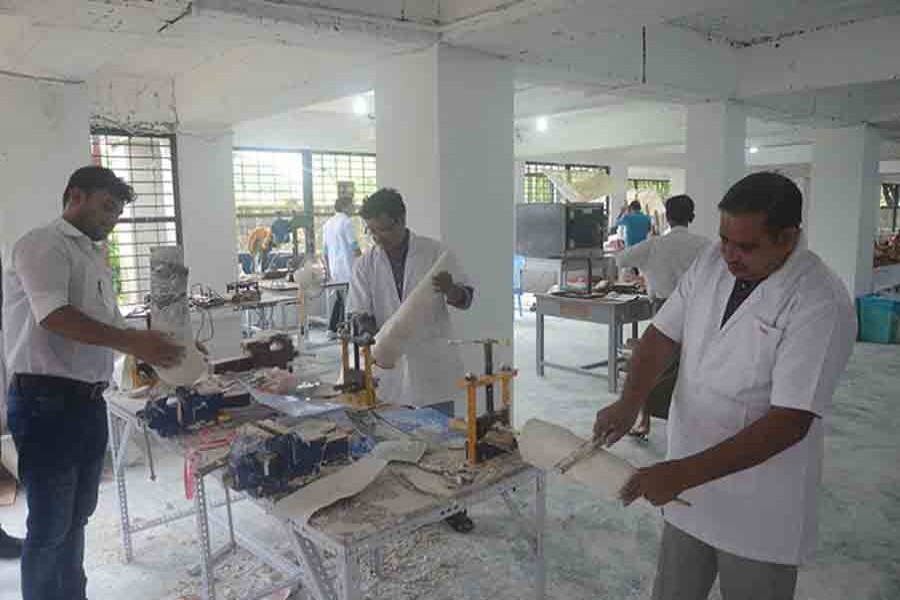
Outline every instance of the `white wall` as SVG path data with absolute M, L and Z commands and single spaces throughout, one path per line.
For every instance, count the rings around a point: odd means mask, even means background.
M 0 243 L 3 249 L 4 262 L 15 241 L 28 230 L 48 222 L 62 213 L 62 195 L 69 177 L 74 170 L 90 163 L 89 136 L 89 100 L 85 85 L 48 83 L 0 75 L 0 179 L 4 191 L 0 195 Z
M 237 248 L 232 166 L 232 133 L 228 131 L 208 132 L 179 132 L 176 137 L 178 160 L 179 190 L 183 241 L 186 265 L 190 270 L 190 283 L 201 283 L 223 294 L 227 283 L 237 279 Z
M 234 146 L 239 147 L 251 147 L 289 149 L 307 149 L 323 151 L 339 151 L 369 153 L 374 153 L 376 149 L 374 122 L 365 116 L 314 111 L 295 111 L 270 117 L 241 123 L 234 127 Z

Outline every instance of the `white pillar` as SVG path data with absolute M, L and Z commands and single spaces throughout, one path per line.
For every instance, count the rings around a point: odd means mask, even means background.
M 689 106 L 687 115 L 686 176 L 687 193 L 692 197 L 696 205 L 696 219 L 693 229 L 700 234 L 718 240 L 719 212 L 717 206 L 730 186 L 743 177 L 746 172 L 745 141 L 746 135 L 746 116 L 743 108 L 735 104 L 727 103 L 708 103 Z
M 221 293 L 225 292 L 226 284 L 235 281 L 238 275 L 237 256 L 238 251 L 235 230 L 235 209 L 233 189 L 232 131 L 179 132 L 176 139 L 177 149 L 182 236 L 186 265 L 189 269 L 191 283 L 201 283 Z
M 181 131 L 177 133 L 176 143 L 182 240 L 186 265 L 189 270 L 189 284 L 202 284 L 224 295 L 227 283 L 235 281 L 238 277 L 232 154 L 233 136 L 231 130 Z M 214 359 L 240 355 L 241 330 L 240 313 L 220 311 L 215 313 L 214 337 L 207 345 Z M 192 318 L 195 330 L 203 324 L 203 319 Z M 209 335 L 208 329 L 201 334 Z
M 0 75 L 0 181 L 4 187 L 0 198 L 0 241 L 5 262 L 13 245 L 21 235 L 33 228 L 47 223 L 61 214 L 63 192 L 69 177 L 77 168 L 90 164 L 89 99 L 85 85 L 43 82 Z
M 686 173 L 685 169 L 673 168 L 670 171 L 670 194 L 673 196 L 687 193 L 686 180 Z
M 513 70 L 511 64 L 473 51 L 438 44 L 424 51 L 395 58 L 378 66 L 376 73 L 376 136 L 379 186 L 396 187 L 406 200 L 409 226 L 415 232 L 437 238 L 454 251 L 477 289 L 476 302 L 468 312 L 453 311 L 455 335 L 467 338 L 494 337 L 511 338 L 513 334 L 512 270 L 514 181 L 509 177 L 513 169 Z M 466 369 L 479 370 L 480 349 L 466 350 Z M 498 349 L 498 360 L 511 361 L 511 349 Z
M 852 293 L 858 296 L 871 292 L 873 272 L 873 240 L 878 227 L 879 162 L 880 140 L 877 131 L 869 126 L 863 125 L 855 127 L 817 131 L 813 151 L 812 192 L 813 204 L 809 214 L 808 238 L 810 249 L 819 254 L 828 265 L 837 272 Z
M 609 210 L 609 226 L 611 233 L 619 215 L 626 202 L 628 185 L 628 162 L 622 159 L 608 162 L 608 166 L 610 170 L 609 176 L 615 180 L 617 185 L 614 193 L 610 195 Z

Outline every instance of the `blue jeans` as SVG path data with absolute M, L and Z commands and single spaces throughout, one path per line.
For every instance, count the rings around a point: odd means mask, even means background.
M 58 378 L 31 378 L 27 383 L 14 378 L 8 389 L 8 422 L 18 453 L 18 471 L 25 488 L 28 507 L 27 531 L 21 563 L 23 600 L 85 600 L 87 579 L 83 570 L 85 526 L 96 508 L 108 437 L 106 406 L 99 392 L 86 390 L 85 384 Z

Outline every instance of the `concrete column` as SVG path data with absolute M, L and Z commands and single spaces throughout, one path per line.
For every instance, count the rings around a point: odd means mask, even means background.
M 235 226 L 235 209 L 233 189 L 232 131 L 216 131 L 212 132 L 178 132 L 176 140 L 178 165 L 182 236 L 186 265 L 190 270 L 191 283 L 201 283 L 221 293 L 225 292 L 226 284 L 236 280 L 238 274 Z
M 672 168 L 670 172 L 670 193 L 672 196 L 685 194 L 687 189 L 686 184 L 686 173 L 685 169 Z
M 196 131 L 179 131 L 176 136 L 176 143 L 182 240 L 190 284 L 201 284 L 224 294 L 228 283 L 238 278 L 232 155 L 233 133 L 227 129 Z M 239 312 L 215 311 L 213 315 L 215 336 L 207 345 L 213 358 L 218 359 L 240 355 L 241 328 Z M 192 319 L 195 330 L 204 324 L 196 313 Z M 210 331 L 204 330 L 201 335 L 208 335 Z
M 609 227 L 611 233 L 620 212 L 626 203 L 628 184 L 628 162 L 623 159 L 608 162 L 608 166 L 610 170 L 610 177 L 617 180 L 617 184 L 616 191 L 610 197 Z
M 878 228 L 879 161 L 880 139 L 876 130 L 869 126 L 863 125 L 855 127 L 817 131 L 814 145 L 811 189 L 813 202 L 809 214 L 808 237 L 810 249 L 819 254 L 828 265 L 837 272 L 852 293 L 858 296 L 872 292 L 873 262 L 873 240 Z
M 467 312 L 453 311 L 455 335 L 468 338 L 491 337 L 512 338 L 513 328 L 512 276 L 514 183 L 509 174 L 513 171 L 513 72 L 511 64 L 479 53 L 439 44 L 421 52 L 405 55 L 381 64 L 376 71 L 376 137 L 379 185 L 398 188 L 407 203 L 409 227 L 418 233 L 437 238 L 454 251 L 477 289 L 475 305 Z M 466 349 L 466 368 L 479 371 L 480 349 Z M 511 349 L 501 348 L 498 360 L 511 361 Z
M 730 186 L 743 177 L 746 172 L 745 141 L 746 135 L 746 116 L 743 108 L 732 103 L 706 103 L 689 106 L 687 115 L 686 182 L 687 192 L 696 203 L 696 219 L 693 229 L 700 234 L 718 240 L 719 213 L 717 206 Z
M 85 85 L 53 83 L 0 75 L 0 156 L 0 179 L 3 183 L 3 192 L 0 196 L 0 244 L 5 265 L 13 245 L 26 231 L 47 223 L 62 213 L 62 196 L 69 177 L 77 168 L 90 164 L 89 124 L 90 104 Z

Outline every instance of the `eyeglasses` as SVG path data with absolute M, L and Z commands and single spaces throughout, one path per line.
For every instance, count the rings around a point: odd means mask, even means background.
M 369 225 L 365 225 L 364 230 L 367 235 L 374 236 L 382 236 L 391 233 L 400 223 L 396 220 L 392 220 L 389 226 L 380 228 L 370 227 Z

